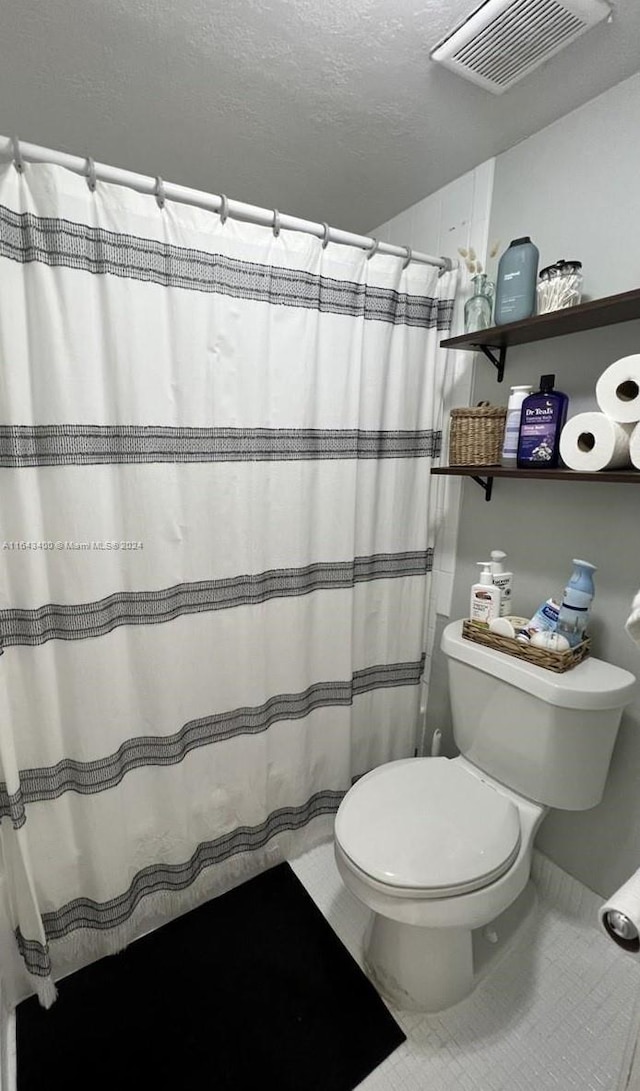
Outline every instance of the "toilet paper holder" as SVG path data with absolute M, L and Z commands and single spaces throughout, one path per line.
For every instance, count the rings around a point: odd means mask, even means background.
M 627 951 L 636 953 L 640 951 L 640 934 L 636 925 L 625 913 L 615 909 L 607 909 L 602 916 L 602 922 L 607 932 L 616 943 Z

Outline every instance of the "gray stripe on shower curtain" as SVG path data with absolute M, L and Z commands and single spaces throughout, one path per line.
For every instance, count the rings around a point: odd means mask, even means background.
M 128 773 L 140 767 L 178 764 L 194 749 L 223 741 L 236 736 L 266 732 L 274 723 L 284 720 L 303 719 L 318 707 L 349 706 L 358 695 L 382 688 L 417 685 L 424 666 L 424 657 L 417 662 L 378 664 L 354 672 L 351 679 L 319 682 L 298 693 L 275 695 L 259 706 L 239 708 L 188 721 L 177 733 L 166 736 L 144 736 L 127 739 L 116 752 L 104 758 L 87 762 L 65 759 L 52 766 L 20 770 L 20 788 L 9 795 L 6 784 L 0 782 L 0 818 L 10 817 L 15 828 L 20 828 L 26 821 L 25 805 L 55 799 L 69 791 L 85 795 L 98 793 L 117 786 Z
M 445 330 L 449 328 L 452 316 L 452 300 L 416 295 L 311 273 L 302 269 L 290 269 L 236 259 L 220 254 L 183 247 L 161 241 L 112 231 L 62 219 L 16 212 L 0 204 L 0 256 L 23 263 L 36 262 L 151 282 L 164 286 L 214 293 L 276 305 L 303 308 L 400 324 Z
M 440 453 L 441 432 L 433 430 L 382 431 L 354 429 L 238 428 L 145 426 L 141 425 L 119 426 L 59 424 L 34 426 L 0 425 L 0 468 L 117 463 L 266 461 L 437 457 Z
M 149 895 L 160 892 L 178 892 L 190 887 L 204 870 L 237 855 L 261 849 L 274 837 L 283 832 L 298 830 L 316 818 L 336 811 L 346 791 L 326 790 L 317 792 L 301 806 L 281 808 L 269 814 L 265 821 L 256 826 L 242 826 L 213 840 L 199 844 L 189 859 L 179 864 L 158 863 L 148 866 L 137 873 L 126 891 L 116 897 L 101 903 L 87 898 L 77 898 L 54 911 L 42 913 L 42 922 L 47 940 L 57 940 L 80 928 L 103 930 L 120 927 L 131 917 L 140 901 Z M 18 928 L 16 932 L 17 943 L 28 970 L 35 976 L 48 977 L 52 971 L 48 945 L 24 937 Z
M 0 635 L 3 646 L 27 645 L 35 646 L 53 639 L 72 640 L 102 636 L 120 626 L 164 623 L 187 614 L 252 605 L 276 598 L 304 595 L 322 589 L 340 589 L 371 580 L 423 576 L 432 569 L 433 549 L 358 557 L 354 560 L 311 564 L 303 567 L 276 569 L 233 577 L 184 583 L 154 591 L 129 591 L 116 593 L 94 602 L 74 604 L 49 604 L 33 609 L 12 608 L 0 610 Z

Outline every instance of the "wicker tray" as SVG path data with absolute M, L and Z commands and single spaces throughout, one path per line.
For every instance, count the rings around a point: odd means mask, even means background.
M 500 462 L 506 416 L 507 411 L 506 407 L 492 406 L 482 401 L 477 407 L 468 407 L 452 409 L 450 414 L 449 465 L 494 465 Z
M 521 659 L 557 673 L 563 673 L 571 669 L 590 654 L 590 642 L 588 638 L 576 647 L 563 652 L 558 652 L 521 643 L 512 638 L 496 634 L 470 620 L 464 620 L 462 628 L 463 637 L 477 643 Z

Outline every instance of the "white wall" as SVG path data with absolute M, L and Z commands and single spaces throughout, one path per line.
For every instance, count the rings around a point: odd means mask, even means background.
M 496 158 L 490 238 L 501 238 L 503 248 L 514 237 L 529 234 L 540 248 L 541 266 L 562 258 L 583 260 L 586 296 L 595 298 L 640 287 L 640 73 Z M 622 629 L 633 595 L 640 584 L 640 487 L 599 483 L 495 480 L 491 504 L 471 480 L 464 481 L 452 616 L 467 616 L 469 588 L 476 575 L 475 561 L 483 559 L 492 547 L 507 550 L 514 573 L 514 612 L 529 615 L 542 600 L 563 590 L 575 555 L 598 565 L 592 629 L 596 655 L 640 674 L 640 653 Z M 617 743 L 605 798 L 597 808 L 583 813 L 553 812 L 544 822 L 536 844 L 560 866 L 603 896 L 610 893 L 640 865 L 640 703 L 638 699 L 625 715 Z M 542 373 L 556 372 L 558 387 L 570 396 L 569 415 L 595 407 L 595 379 L 609 362 L 640 350 L 640 322 L 634 322 L 509 350 L 505 384 L 497 386 L 491 365 L 478 362 L 473 402 L 486 397 L 496 404 L 506 404 L 510 383 L 536 382 Z M 431 721 L 447 717 L 442 657 L 435 660 L 429 710 Z
M 495 160 L 491 159 L 411 207 L 369 233 L 383 241 L 403 245 L 428 253 L 458 259 L 458 249 L 472 246 L 484 262 L 486 254 Z M 428 623 L 425 674 L 428 683 L 431 672 L 431 651 L 438 646 L 442 626 L 450 614 L 454 583 L 458 521 L 462 484 L 457 478 L 433 478 L 436 485 L 436 504 L 435 521 L 438 527 L 434 563 L 432 604 Z M 467 353 L 451 353 L 448 388 L 445 392 L 445 420 L 450 407 L 468 404 L 471 393 L 474 358 Z M 448 698 L 441 686 L 436 688 L 435 699 L 438 703 L 438 715 L 427 720 L 423 746 L 429 748 L 433 729 L 448 717 Z M 463 291 L 459 294 L 454 310 L 453 333 L 463 332 L 463 308 L 469 282 L 465 272 L 462 279 Z M 448 433 L 443 436 L 443 464 L 447 463 Z M 422 701 L 429 697 L 428 687 Z

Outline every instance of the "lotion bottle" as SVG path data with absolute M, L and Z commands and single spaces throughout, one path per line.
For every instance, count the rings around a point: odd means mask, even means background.
M 512 385 L 508 402 L 504 438 L 501 456 L 501 465 L 516 467 L 522 405 L 525 398 L 529 396 L 533 390 L 532 385 Z
M 504 562 L 506 555 L 503 551 L 497 550 L 491 550 L 491 568 L 493 583 L 500 591 L 500 605 L 499 616 L 503 617 L 512 614 L 511 604 L 513 572 L 504 572 Z
M 491 568 L 493 564 L 489 562 L 476 562 L 482 569 L 479 582 L 474 584 L 471 589 L 470 607 L 469 616 L 472 621 L 487 627 L 489 622 L 500 616 L 500 588 L 494 584 Z

